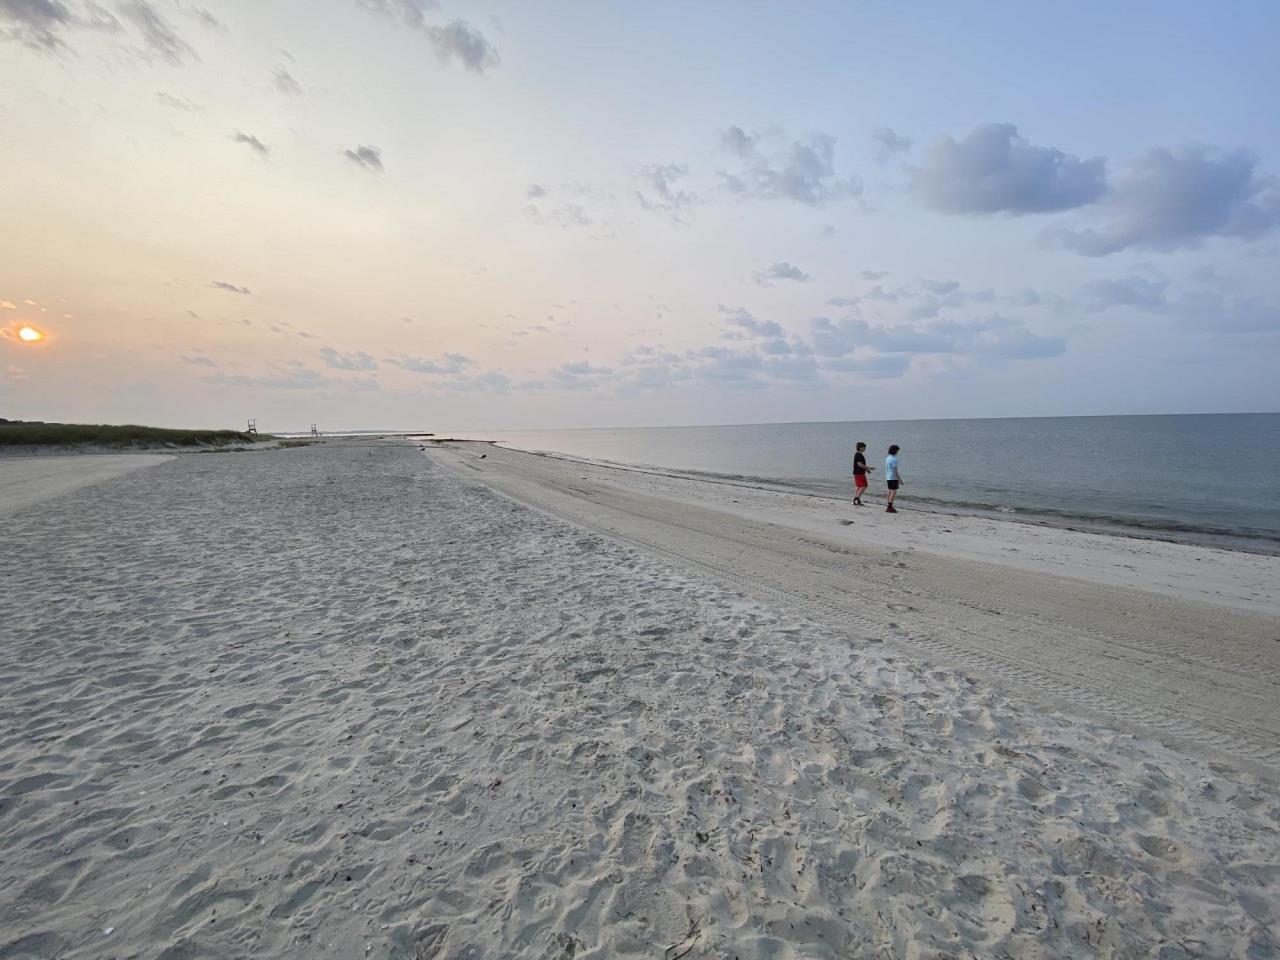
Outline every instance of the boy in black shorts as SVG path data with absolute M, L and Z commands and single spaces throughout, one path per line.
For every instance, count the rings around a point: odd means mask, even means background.
M 888 488 L 886 512 L 893 513 L 897 512 L 894 505 L 902 480 L 902 476 L 899 468 L 898 457 L 900 447 L 895 444 L 889 447 L 885 463 L 887 488 Z

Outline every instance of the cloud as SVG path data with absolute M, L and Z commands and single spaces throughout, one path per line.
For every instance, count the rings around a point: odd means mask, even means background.
M 47 52 L 57 51 L 63 44 L 60 34 L 75 22 L 71 12 L 60 0 L 0 0 L 0 37 L 22 43 L 30 47 Z
M 270 148 L 255 136 L 236 130 L 230 136 L 233 142 L 245 144 L 260 156 L 268 156 L 270 152 Z
M 387 358 L 386 362 L 412 372 L 433 375 L 452 375 L 462 373 L 466 368 L 475 364 L 474 360 L 464 355 L 453 353 L 447 353 L 439 358 L 426 358 L 401 355 L 393 358 Z
M 489 393 L 497 395 L 505 395 L 509 393 L 512 382 L 511 378 L 498 369 L 471 376 L 456 376 L 444 382 L 443 386 L 448 390 L 458 392 L 466 392 Z
M 235 374 L 216 373 L 205 377 L 205 381 L 214 385 L 273 390 L 307 390 L 327 388 L 344 382 L 326 376 L 308 368 L 289 365 L 284 368 L 277 366 L 274 373 L 258 376 Z
M 943 309 L 954 309 L 968 304 L 997 302 L 999 298 L 991 289 L 963 291 L 958 281 L 917 278 L 910 281 L 888 286 L 877 283 L 867 289 L 861 297 L 840 297 L 827 301 L 831 305 L 847 307 L 874 306 L 878 314 L 883 308 L 879 305 L 896 305 L 893 309 L 903 318 L 913 321 L 936 317 Z M 887 274 L 868 270 L 862 276 L 881 278 Z
M 904 291 L 902 287 L 886 289 L 880 284 L 876 284 L 865 292 L 863 296 L 863 300 L 874 301 L 880 301 L 895 302 L 901 299 L 904 295 Z
M 752 347 L 734 348 L 710 346 L 688 351 L 682 359 L 670 354 L 660 354 L 657 363 L 650 363 L 645 381 L 636 385 L 647 387 L 652 382 L 662 385 L 687 380 L 697 380 L 732 389 L 763 389 L 771 382 L 792 384 L 815 383 L 821 380 L 821 367 L 807 346 L 775 338 L 762 340 Z
M 20 43 L 43 53 L 54 54 L 64 51 L 67 47 L 64 35 L 74 30 L 95 30 L 101 32 L 117 32 L 122 28 L 119 20 L 107 10 L 90 0 L 70 4 L 64 0 L 0 0 L 0 39 Z
M 754 282 L 762 286 L 771 286 L 773 282 L 782 280 L 798 282 L 806 282 L 811 279 L 810 275 L 789 262 L 776 262 L 761 270 L 755 271 L 753 275 Z
M 829 135 L 816 133 L 766 153 L 761 147 L 765 137 L 746 133 L 741 127 L 733 126 L 721 133 L 721 149 L 741 161 L 737 170 L 720 172 L 726 190 L 744 198 L 787 199 L 813 206 L 822 206 L 831 201 L 861 194 L 861 185 L 854 178 L 838 179 L 834 167 L 835 139 Z
M 0 300 L 0 309 L 14 310 L 18 308 L 14 303 L 4 300 Z
M 954 353 L 958 345 L 956 337 L 951 333 L 923 328 L 908 324 L 872 325 L 861 319 L 852 318 L 835 321 L 819 316 L 811 322 L 811 337 L 815 351 L 823 357 L 842 357 L 864 346 L 888 353 Z
M 425 10 L 438 8 L 437 0 L 358 0 L 358 4 L 371 12 L 387 16 L 399 16 L 406 25 L 421 30 L 425 25 Z
M 816 381 L 820 379 L 819 367 L 815 359 L 809 355 L 777 355 L 764 358 L 761 370 L 768 379 L 795 382 L 803 382 Z
M 941 320 L 926 324 L 908 323 L 876 325 L 854 318 L 835 321 L 821 316 L 811 321 L 811 341 L 816 354 L 829 359 L 838 359 L 868 349 L 885 354 L 953 354 L 996 359 L 1027 359 L 1062 355 L 1065 350 L 1065 339 L 1055 336 L 1040 336 L 1030 331 L 1023 322 L 995 314 L 962 322 Z
M 596 220 L 582 203 L 564 202 L 547 210 L 534 203 L 525 204 L 521 212 L 534 224 L 554 224 L 566 229 L 592 226 Z M 545 190 L 539 197 L 547 195 Z
M 719 305 L 716 310 L 726 316 L 726 324 L 741 330 L 754 337 L 781 337 L 784 333 L 783 328 L 774 321 L 760 321 L 749 312 L 741 307 L 731 308 L 724 305 Z
M 216 280 L 211 282 L 210 286 L 214 288 L 241 295 L 250 295 L 251 291 L 245 287 L 236 285 L 225 281 Z
M 148 49 L 169 64 L 178 66 L 189 60 L 194 62 L 200 60 L 195 51 L 182 37 L 175 27 L 147 0 L 126 0 L 116 5 L 119 11 L 140 33 Z
M 861 272 L 861 278 L 869 282 L 877 282 L 888 276 L 888 271 L 883 271 L 865 270 Z
M 194 7 L 191 12 L 194 17 L 205 27 L 214 30 L 225 31 L 226 27 L 216 16 L 206 9 L 198 7 Z
M 1057 357 L 1066 353 L 1066 343 L 1064 337 L 1037 335 L 1024 328 L 1014 328 L 981 336 L 977 341 L 973 352 L 980 356 L 1001 359 L 1031 359 Z
M 606 189 L 600 189 L 582 181 L 568 181 L 553 189 L 540 184 L 532 185 L 526 190 L 527 202 L 519 210 L 533 224 L 558 226 L 565 229 L 597 227 L 596 236 L 610 237 L 614 234 L 600 234 L 598 230 L 614 228 L 619 223 L 621 212 L 618 195 Z
M 130 51 L 149 61 L 158 58 L 174 66 L 199 61 L 199 57 L 180 32 L 150 0 L 117 0 L 115 8 L 120 18 L 93 0 L 0 0 L 0 40 L 15 41 L 46 53 L 57 53 L 68 49 L 68 38 L 71 33 L 86 30 L 104 33 L 123 33 L 122 19 L 133 28 L 143 45 L 142 49 Z M 197 8 L 191 12 L 199 19 L 217 19 Z
M 1115 308 L 1127 308 L 1166 318 L 1185 328 L 1211 334 L 1250 334 L 1280 330 L 1280 307 L 1246 294 L 1236 294 L 1213 273 L 1200 272 L 1197 282 L 1209 282 L 1213 288 L 1187 291 L 1174 295 L 1169 290 L 1169 281 L 1161 275 L 1128 277 L 1095 281 L 1082 285 L 1067 305 L 1089 313 L 1103 312 Z
M 299 82 L 290 73 L 287 69 L 281 67 L 275 71 L 272 83 L 276 91 L 285 95 L 301 95 L 303 90 Z
M 871 354 L 862 356 L 846 357 L 824 360 L 821 365 L 822 369 L 840 372 L 861 374 L 870 379 L 891 379 L 901 377 L 910 366 L 911 357 L 904 354 Z
M 941 213 L 974 215 L 1000 213 L 1016 215 L 1062 211 L 1093 203 L 1102 197 L 1106 189 L 1106 161 L 1102 158 L 1083 159 L 1050 147 L 1035 146 L 1019 135 L 1015 125 L 998 123 L 979 126 L 958 143 L 947 135 L 927 149 L 923 165 L 912 170 L 912 189 L 917 199 L 930 208 Z
M 1125 278 L 1093 281 L 1082 286 L 1075 297 L 1076 303 L 1087 312 L 1099 312 L 1118 306 L 1137 307 L 1151 310 L 1163 308 L 1167 304 L 1166 293 L 1168 282 L 1162 279 L 1158 280 L 1136 276 Z
M 643 166 L 640 171 L 640 178 L 647 184 L 648 192 L 638 189 L 635 194 L 641 208 L 666 212 L 677 221 L 700 201 L 696 193 L 678 188 L 677 182 L 688 176 L 688 167 L 682 164 L 670 163 Z
M 728 152 L 744 158 L 749 158 L 754 154 L 758 138 L 748 134 L 740 127 L 734 125 L 723 131 L 721 135 L 721 148 Z
M 623 387 L 638 390 L 652 390 L 668 388 L 691 378 L 688 367 L 680 356 L 663 348 L 647 345 L 639 345 L 628 350 L 621 360 L 622 369 L 617 378 Z
M 917 282 L 922 289 L 932 294 L 941 295 L 949 294 L 959 289 L 960 285 L 958 281 L 937 281 L 926 279 L 922 279 Z
M 383 166 L 380 148 L 366 145 L 360 145 L 354 150 L 348 149 L 344 151 L 344 156 L 352 162 L 370 172 L 379 173 L 383 172 Z
M 193 355 L 181 355 L 181 361 L 185 364 L 216 368 L 217 364 L 208 357 L 202 354 L 197 354 Z
M 343 354 L 331 347 L 325 346 L 318 351 L 318 355 L 329 368 L 348 371 L 369 371 L 378 369 L 378 365 L 375 359 L 365 352 L 359 352 Z
M 425 33 L 442 62 L 460 61 L 469 71 L 480 73 L 498 64 L 500 60 L 498 52 L 481 33 L 462 20 L 455 20 L 444 26 L 428 26 Z
M 438 8 L 438 4 L 432 0 L 358 0 L 359 5 L 376 14 L 399 18 L 406 26 L 423 34 L 440 60 L 445 63 L 458 62 L 471 72 L 482 73 L 500 63 L 499 53 L 482 33 L 463 20 L 456 19 L 446 24 L 431 24 L 427 20 L 425 11 Z
M 550 386 L 566 389 L 593 389 L 613 374 L 612 368 L 595 366 L 586 361 L 575 361 L 561 364 L 549 372 Z
M 789 355 L 797 352 L 793 344 L 781 337 L 776 337 L 764 340 L 759 343 L 759 348 L 764 354 L 774 356 Z
M 1280 307 L 1249 296 L 1228 296 L 1219 290 L 1187 292 L 1170 304 L 1169 313 L 1184 326 L 1207 333 L 1252 334 L 1280 331 Z
M 1130 248 L 1166 251 L 1198 247 L 1204 240 L 1217 237 L 1253 240 L 1271 231 L 1280 223 L 1280 181 L 1259 171 L 1257 157 L 1244 149 L 1225 151 L 1202 144 L 1172 148 L 1154 148 L 1136 162 L 1118 183 L 1104 208 L 1108 221 L 1099 229 L 1055 228 L 1045 231 L 1045 240 L 1087 256 L 1102 256 Z
M 194 112 L 202 109 L 199 105 L 188 99 L 183 97 L 172 95 L 166 92 L 160 91 L 155 92 L 155 100 L 162 105 L 170 108 L 187 112 Z
M 883 164 L 888 162 L 893 156 L 908 152 L 914 143 L 911 139 L 900 135 L 890 128 L 882 127 L 873 132 L 872 139 L 876 147 L 875 156 L 877 162 Z
M 687 354 L 696 363 L 691 374 L 698 379 L 734 386 L 764 386 L 759 376 L 764 364 L 763 358 L 755 351 L 741 351 L 720 347 L 705 347 Z

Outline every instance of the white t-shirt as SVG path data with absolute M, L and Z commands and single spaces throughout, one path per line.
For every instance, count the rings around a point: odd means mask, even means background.
M 898 459 L 896 455 L 890 455 L 886 457 L 885 463 L 886 481 L 899 480 L 897 471 L 898 465 Z

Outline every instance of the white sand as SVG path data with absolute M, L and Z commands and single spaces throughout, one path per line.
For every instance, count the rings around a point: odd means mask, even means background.
M 0 516 L 20 511 L 40 502 L 171 459 L 167 455 L 129 454 L 125 455 L 72 455 L 29 457 L 0 457 Z
M 1008 697 L 984 684 L 889 651 L 872 628 L 859 637 L 727 592 L 701 576 L 494 495 L 402 444 L 349 441 L 260 455 L 183 458 L 26 511 L 0 525 L 0 575 L 9 586 L 0 661 L 0 957 L 471 957 L 1269 957 L 1280 943 L 1280 803 L 1273 783 Z

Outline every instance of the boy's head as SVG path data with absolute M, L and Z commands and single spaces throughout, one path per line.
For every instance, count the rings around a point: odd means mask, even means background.
M 866 448 L 866 444 L 863 442 L 858 442 L 855 448 L 857 452 L 863 452 Z
M 888 455 L 895 455 L 899 452 L 900 448 L 898 445 L 894 444 L 888 448 Z

